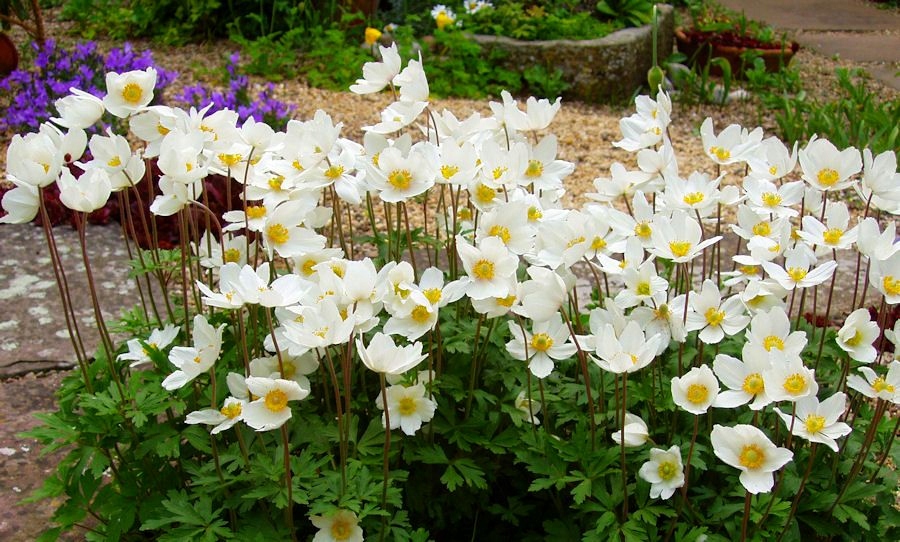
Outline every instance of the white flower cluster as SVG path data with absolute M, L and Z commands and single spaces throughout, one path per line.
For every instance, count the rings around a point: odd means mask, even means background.
M 558 365 L 579 354 L 618 376 L 638 372 L 693 331 L 708 346 L 744 332 L 742 358 L 719 354 L 709 363 L 692 359 L 671 383 L 672 398 L 681 409 L 699 416 L 712 408 L 748 407 L 756 412 L 773 404 L 792 404 L 789 414 L 776 409 L 794 435 L 832 447 L 851 429 L 839 420 L 847 402 L 842 391 L 819 402 L 815 372 L 801 355 L 808 338 L 792 328 L 789 316 L 807 290 L 834 278 L 838 254 L 855 249 L 868 264 L 868 283 L 890 306 L 900 302 L 900 250 L 893 221 L 882 227 L 873 217 L 854 218 L 844 200 L 828 196 L 852 188 L 871 210 L 900 214 L 900 183 L 895 154 L 843 149 L 816 137 L 801 150 L 733 124 L 716 135 L 710 118 L 700 128 L 704 149 L 715 167 L 745 163 L 748 174 L 735 183 L 700 172 L 681 175 L 667 131 L 673 109 L 666 93 L 636 98 L 637 112 L 619 123 L 624 137 L 615 145 L 636 154 L 636 171 L 614 163 L 581 209 L 564 209 L 559 202 L 574 165 L 557 157 L 557 139 L 546 132 L 561 103 L 529 98 L 522 107 L 506 92 L 490 115 L 459 119 L 450 112 L 430 110 L 428 85 L 420 58 L 403 64 L 395 47 L 380 47 L 382 61 L 368 63 L 351 91 L 364 95 L 390 87 L 396 98 L 366 130 L 362 145 L 341 136 L 342 125 L 322 111 L 279 132 L 251 119 L 237 127 L 235 112 L 148 106 L 156 73 L 109 74 L 107 97 L 101 101 L 76 91 L 57 105 L 62 118 L 33 134 L 13 137 L 8 153 L 8 178 L 18 186 L 3 198 L 4 222 L 29 222 L 39 210 L 38 190 L 56 182 L 65 205 L 84 213 L 104 205 L 111 192 L 133 187 L 145 179 L 145 161 L 154 158 L 161 173 L 151 211 L 168 216 L 203 202 L 204 179 L 215 172 L 243 184 L 243 207 L 223 214 L 221 236 L 209 232 L 194 245 L 196 255 L 216 280 L 197 283 L 205 307 L 239 312 L 253 304 L 273 313 L 275 323 L 264 344 L 267 355 L 250 361 L 247 372 L 229 374 L 230 395 L 220 408 L 189 413 L 187 422 L 215 425 L 214 433 L 241 421 L 258 430 L 277 429 L 291 417 L 290 401 L 305 399 L 325 348 L 339 344 L 351 346 L 367 368 L 382 375 L 400 376 L 427 359 L 418 340 L 436 328 L 440 309 L 465 297 L 485 319 L 510 315 L 508 353 L 539 379 L 551 378 Z M 433 266 L 419 273 L 411 262 L 392 261 L 378 270 L 371 259 L 356 259 L 323 233 L 342 216 L 341 206 L 380 201 L 395 208 L 428 197 L 439 201 L 435 234 L 456 252 L 464 272 L 454 277 Z M 741 482 L 752 493 L 772 490 L 772 472 L 791 460 L 791 451 L 776 447 L 759 427 L 716 425 L 710 437 L 717 457 L 742 471 Z M 437 404 L 430 387 L 441 375 L 428 371 L 418 377 L 397 380 L 377 402 L 385 424 L 411 435 L 432 419 Z M 167 389 L 182 387 L 210 369 L 219 359 L 223 333 L 198 314 L 193 321 L 193 345 L 173 347 L 167 357 L 177 369 L 163 382 Z M 625 285 L 590 312 L 587 333 L 578 335 L 565 309 L 575 284 L 576 263 Z M 878 325 L 864 309 L 853 313 L 838 334 L 837 344 L 857 363 L 875 363 Z M 685 481 L 679 449 L 654 449 L 639 475 L 653 485 L 652 496 L 667 498 Z M 900 403 L 900 362 L 894 361 L 885 375 L 868 366 L 846 379 L 849 387 L 869 396 Z M 123 136 L 110 133 L 86 138 L 84 131 L 105 111 L 125 119 L 144 147 L 134 152 Z M 121 359 L 141 363 L 176 339 L 170 327 L 130 346 Z M 630 412 L 612 437 L 625 447 L 644 444 L 648 426 Z M 723 213 L 737 218 L 731 228 L 741 242 L 732 263 L 722 260 Z M 546 406 L 520 393 L 515 406 L 531 424 Z M 76 180 L 68 166 L 84 171 Z M 91 159 L 79 162 L 87 146 Z M 621 198 L 627 210 L 611 205 Z

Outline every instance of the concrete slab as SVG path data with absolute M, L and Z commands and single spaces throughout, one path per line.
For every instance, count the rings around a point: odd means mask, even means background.
M 72 367 L 75 362 L 74 350 L 69 338 L 58 290 L 42 229 L 33 225 L 0 225 L 0 244 L 3 248 L 0 258 L 0 366 L 0 379 L 33 371 Z M 118 317 L 123 309 L 132 307 L 140 301 L 134 283 L 128 276 L 127 255 L 118 224 L 103 226 L 89 226 L 87 234 L 90 259 L 99 293 L 101 308 L 107 319 Z M 66 225 L 54 230 L 69 284 L 78 322 L 89 354 L 97 347 L 99 338 L 95 329 L 93 312 L 76 232 Z
M 851 31 L 900 31 L 900 14 L 894 11 L 880 9 L 869 3 L 859 0 L 792 0 L 788 2 L 781 0 L 719 0 L 720 4 L 739 12 L 743 11 L 748 18 L 765 21 L 775 27 L 786 30 Z

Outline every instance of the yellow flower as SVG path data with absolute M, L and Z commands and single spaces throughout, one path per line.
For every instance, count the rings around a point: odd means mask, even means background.
M 382 32 L 376 28 L 370 27 L 365 28 L 365 44 L 368 46 L 374 46 L 382 36 Z

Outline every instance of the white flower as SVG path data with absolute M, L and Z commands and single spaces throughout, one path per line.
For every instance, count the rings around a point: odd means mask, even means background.
M 374 335 L 368 346 L 364 345 L 361 338 L 357 338 L 356 342 L 357 350 L 362 361 L 373 372 L 394 375 L 401 374 L 416 366 L 428 356 L 421 353 L 422 344 L 417 342 L 411 345 L 404 347 L 397 346 L 389 335 L 379 332 Z
M 623 327 L 621 332 L 617 337 L 615 325 L 609 323 L 599 324 L 594 323 L 595 318 L 603 312 L 594 310 L 591 314 L 591 326 L 592 330 L 597 326 L 593 340 L 597 357 L 592 356 L 592 360 L 603 369 L 618 374 L 635 372 L 650 364 L 657 354 L 658 344 L 662 339 L 662 335 L 653 335 L 648 338 L 635 320 L 629 320 Z M 612 302 L 607 306 L 616 306 Z
M 246 400 L 233 397 L 225 398 L 222 408 L 218 410 L 212 409 L 204 409 L 192 412 L 186 416 L 185 423 L 190 424 L 194 424 L 215 425 L 210 434 L 217 434 L 232 427 L 243 419 L 243 409 L 248 403 Z
M 720 240 L 721 236 L 712 237 L 701 241 L 703 235 L 701 227 L 693 218 L 683 211 L 676 211 L 670 220 L 661 216 L 654 222 L 651 236 L 652 244 L 648 250 L 659 257 L 664 258 L 680 263 L 688 262 L 700 254 L 702 250 Z
M 854 375 L 850 375 L 847 380 L 847 386 L 868 397 L 883 399 L 892 402 L 896 404 L 900 404 L 900 361 L 894 360 L 889 364 L 887 373 L 883 376 L 879 376 L 869 367 L 861 367 L 857 370 L 864 376 Z
M 864 363 L 870 363 L 876 360 L 877 354 L 874 343 L 881 333 L 877 323 L 870 320 L 870 315 L 868 309 L 862 308 L 854 311 L 847 317 L 844 324 L 838 332 L 836 340 L 839 347 L 849 354 L 851 359 Z
M 851 427 L 845 423 L 837 421 L 846 409 L 846 394 L 838 392 L 820 403 L 816 397 L 812 396 L 804 398 L 796 402 L 793 416 L 789 413 L 782 412 L 779 408 L 774 408 L 789 430 L 794 434 L 812 442 L 825 444 L 835 452 L 839 451 L 836 439 L 851 433 Z
M 524 420 L 535 425 L 540 425 L 540 420 L 537 416 L 540 412 L 542 404 L 533 398 L 529 400 L 528 395 L 524 389 L 518 393 L 515 402 L 515 408 L 520 411 Z
M 0 205 L 7 214 L 0 218 L 0 223 L 15 224 L 22 224 L 30 222 L 36 217 L 40 207 L 39 201 L 38 188 L 34 185 L 19 181 L 13 177 L 7 176 L 14 183 L 15 187 L 4 194 Z
M 466 293 L 471 299 L 484 299 L 488 297 L 506 297 L 510 292 L 510 279 L 513 278 L 519 262 L 517 257 L 509 251 L 500 239 L 496 237 L 487 237 L 480 242 L 477 247 L 472 246 L 460 235 L 457 239 L 457 250 L 467 274 L 465 279 Z
M 103 103 L 99 98 L 76 88 L 70 88 L 71 94 L 55 101 L 54 105 L 59 113 L 61 118 L 50 118 L 53 122 L 67 128 L 76 128 L 85 129 L 95 124 L 101 117 L 105 111 Z
M 198 314 L 194 317 L 192 333 L 193 347 L 184 347 L 176 346 L 169 352 L 169 361 L 178 369 L 166 377 L 161 384 L 168 391 L 181 388 L 212 367 L 221 352 L 222 339 L 225 323 L 216 328 L 209 324 L 203 315 Z
M 895 305 L 900 302 L 900 252 L 896 252 L 891 257 L 884 259 L 876 259 L 872 261 L 869 274 L 870 281 L 878 292 L 884 296 L 885 302 L 889 305 Z
M 641 478 L 651 484 L 650 497 L 655 498 L 668 499 L 674 494 L 675 490 L 683 486 L 685 481 L 680 449 L 676 444 L 666 450 L 655 448 L 650 449 L 650 460 L 642 465 L 638 473 Z
M 410 386 L 397 385 L 388 387 L 385 392 L 388 404 L 388 415 L 390 419 L 390 430 L 400 428 L 408 436 L 414 435 L 421 427 L 423 423 L 427 423 L 433 418 L 436 408 L 435 402 L 431 399 L 426 397 L 426 390 L 424 385 L 420 383 Z M 383 411 L 385 409 L 380 393 L 376 400 L 376 406 Z M 382 425 L 385 426 L 385 416 L 382 414 Z
M 766 383 L 763 375 L 771 368 L 772 362 L 770 358 L 764 351 L 745 348 L 743 354 L 743 361 L 724 354 L 718 354 L 715 358 L 713 364 L 713 371 L 718 378 L 728 389 L 719 393 L 714 402 L 713 406 L 719 408 L 733 408 L 751 402 L 749 406 L 753 410 L 760 410 L 773 401 L 766 392 Z
M 347 510 L 338 510 L 331 514 L 326 516 L 311 516 L 310 520 L 313 524 L 319 530 L 313 538 L 313 542 L 363 542 L 364 536 L 362 529 L 358 524 L 358 518 L 354 512 Z
M 715 401 L 719 391 L 719 383 L 713 371 L 705 365 L 693 368 L 681 377 L 674 377 L 671 382 L 671 392 L 676 405 L 693 414 L 704 414 Z
M 613 431 L 611 437 L 618 445 L 622 445 L 623 439 L 625 447 L 635 447 L 643 445 L 649 438 L 648 428 L 645 422 L 638 416 L 626 411 L 625 416 L 625 425 L 620 429 Z
M 107 94 L 103 99 L 103 103 L 108 111 L 116 117 L 125 118 L 149 105 L 153 98 L 153 92 L 157 78 L 157 72 L 153 67 L 149 67 L 145 70 L 141 71 L 136 70 L 120 74 L 113 72 L 107 73 L 106 78 Z
M 715 344 L 720 342 L 726 335 L 731 336 L 736 334 L 745 328 L 750 321 L 749 317 L 744 314 L 743 305 L 739 297 L 735 295 L 722 302 L 719 289 L 711 280 L 707 279 L 703 283 L 700 293 L 690 297 L 690 306 L 685 327 L 687 331 L 701 330 L 698 338 L 706 344 Z
M 120 354 L 117 358 L 119 360 L 131 361 L 130 367 L 134 367 L 151 361 L 150 355 L 154 352 L 160 352 L 166 348 L 176 337 L 179 332 L 180 328 L 172 324 L 168 324 L 162 329 L 154 329 L 145 341 L 135 338 L 127 341 L 128 352 Z
M 762 375 L 765 385 L 766 392 L 773 401 L 794 401 L 809 396 L 815 396 L 818 390 L 818 384 L 815 379 L 814 371 L 804 366 L 803 361 L 797 356 L 774 364 L 766 371 Z
M 528 361 L 528 368 L 536 378 L 546 378 L 554 368 L 554 360 L 561 360 L 571 357 L 576 351 L 576 346 L 569 341 L 570 334 L 568 328 L 558 316 L 544 321 L 534 323 L 532 331 L 524 330 L 514 321 L 508 322 L 510 332 L 514 338 L 506 344 L 506 349 L 514 359 Z
M 289 401 L 301 400 L 307 397 L 311 391 L 302 388 L 298 383 L 292 380 L 274 379 L 263 377 L 247 377 L 246 383 L 250 393 L 257 399 L 246 405 L 243 409 L 243 419 L 246 424 L 258 431 L 267 431 L 279 428 L 292 417 L 292 411 L 288 405 Z
M 350 91 L 359 94 L 365 94 L 378 92 L 385 88 L 399 74 L 401 67 L 401 60 L 396 43 L 392 43 L 389 47 L 379 46 L 380 56 L 382 60 L 379 62 L 368 62 L 363 65 L 363 78 L 357 80 L 355 84 L 349 87 Z
M 708 157 L 717 164 L 724 165 L 744 161 L 754 154 L 762 141 L 763 131 L 759 127 L 750 132 L 736 124 L 729 125 L 717 135 L 714 132 L 713 120 L 707 117 L 701 125 L 700 132 L 704 149 Z
M 862 159 L 858 150 L 852 147 L 839 151 L 830 141 L 823 139 L 818 139 L 814 136 L 803 150 L 799 150 L 799 160 L 802 171 L 802 178 L 815 188 L 821 191 L 839 190 L 848 187 L 852 182 L 850 178 L 862 169 Z
M 753 494 L 770 492 L 774 484 L 773 472 L 793 459 L 793 453 L 785 448 L 776 447 L 760 429 L 750 425 L 739 424 L 734 427 L 726 427 L 715 424 L 711 434 L 711 440 L 715 455 L 725 463 L 742 471 L 740 481 L 746 490 Z

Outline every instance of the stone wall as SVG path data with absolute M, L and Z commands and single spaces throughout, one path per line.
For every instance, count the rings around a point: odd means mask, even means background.
M 652 62 L 652 29 L 650 25 L 620 30 L 602 38 L 591 40 L 568 40 L 524 41 L 498 36 L 476 35 L 472 38 L 487 50 L 500 49 L 506 54 L 501 63 L 507 69 L 522 70 L 526 67 L 537 64 L 542 65 L 552 72 L 556 67 L 562 71 L 563 80 L 572 85 L 564 94 L 564 98 L 592 102 L 605 102 L 630 98 L 640 86 L 646 86 L 646 76 Z M 659 5 L 658 59 L 662 61 L 672 53 L 674 34 L 674 9 L 668 5 Z

